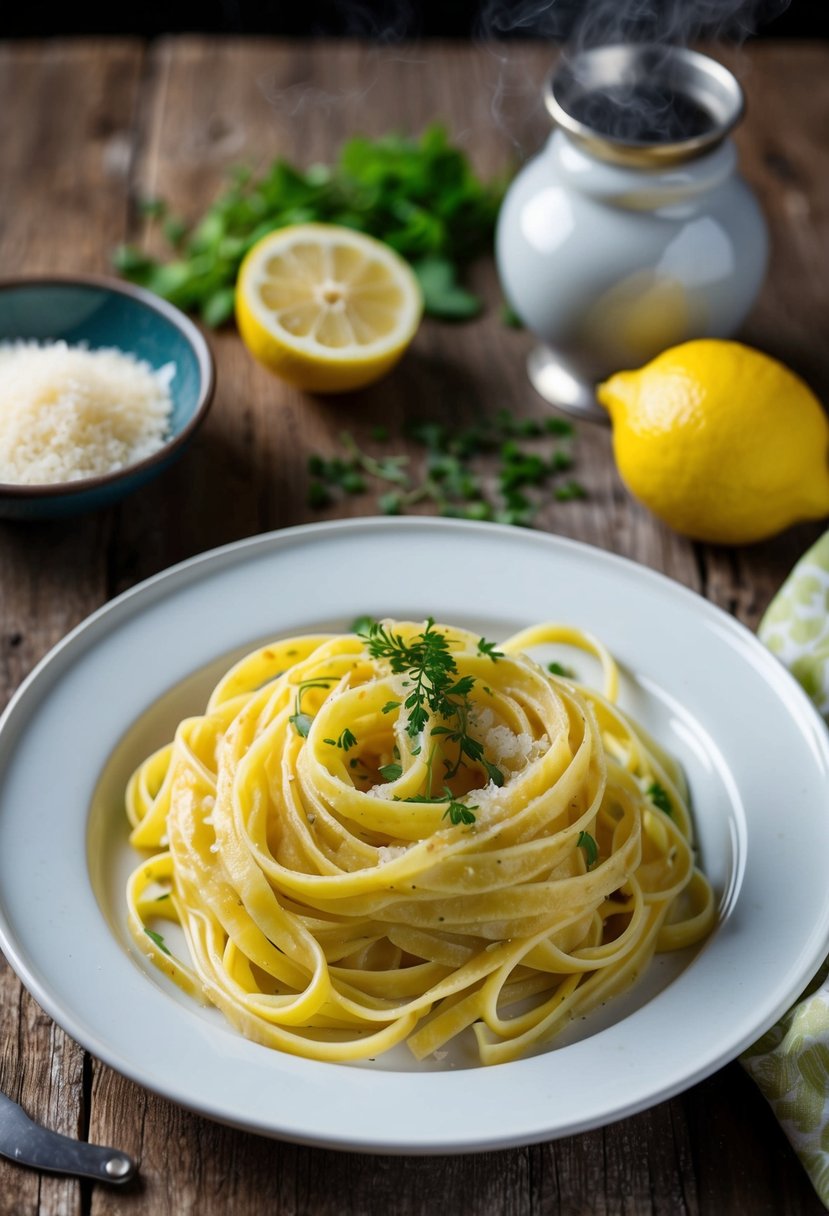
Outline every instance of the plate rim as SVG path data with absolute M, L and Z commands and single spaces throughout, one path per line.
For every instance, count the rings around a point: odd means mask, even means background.
M 676 1095 L 714 1073 L 772 1026 L 817 970 L 829 948 L 829 896 L 823 907 L 820 945 L 812 947 L 797 986 L 779 998 L 771 1014 L 749 1032 L 729 1042 L 672 1083 L 629 1102 L 619 1103 L 598 1117 L 587 1116 L 560 1126 L 519 1130 L 484 1139 L 474 1135 L 436 1141 L 426 1135 L 416 1143 L 395 1140 L 391 1130 L 386 1142 L 347 1131 L 335 1139 L 301 1133 L 275 1123 L 273 1119 L 230 1116 L 221 1102 L 192 1101 L 182 1094 L 180 1084 L 157 1084 L 147 1078 L 147 1070 L 114 1051 L 61 1006 L 18 947 L 0 897 L 0 948 L 25 987 L 52 1019 L 91 1054 L 147 1090 L 220 1123 L 293 1142 L 346 1151 L 358 1151 L 397 1155 L 431 1155 L 485 1151 L 535 1143 L 578 1133 L 628 1117 Z M 21 682 L 0 717 L 0 780 L 2 775 L 7 730 L 19 713 L 36 712 L 40 702 L 27 706 L 31 688 L 52 671 L 59 680 L 62 660 L 77 660 L 90 647 L 133 615 L 132 602 L 137 599 L 149 606 L 183 583 L 198 582 L 202 568 L 220 568 L 257 550 L 268 553 L 307 540 L 355 531 L 395 533 L 420 530 L 449 534 L 469 532 L 501 535 L 505 540 L 516 535 L 514 527 L 420 516 L 394 518 L 370 516 L 299 525 L 243 538 L 194 555 L 149 576 L 97 608 L 56 643 Z M 586 543 L 544 532 L 521 532 L 520 537 L 552 552 L 562 549 L 581 559 L 614 565 L 637 581 L 653 582 L 668 594 L 695 606 L 745 644 L 800 711 L 822 756 L 824 767 L 829 771 L 829 733 L 820 715 L 796 680 L 747 627 L 706 598 L 667 575 L 628 558 Z M 403 1075 L 416 1087 L 428 1078 L 428 1084 L 441 1086 L 440 1078 L 469 1076 L 469 1069 L 454 1073 L 370 1073 L 371 1079 Z M 515 1068 L 532 1064 L 535 1056 L 503 1067 Z

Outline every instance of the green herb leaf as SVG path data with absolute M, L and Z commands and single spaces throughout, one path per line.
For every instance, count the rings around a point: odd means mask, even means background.
M 494 662 L 503 657 L 503 652 L 496 649 L 496 644 L 488 641 L 482 637 L 478 640 L 477 647 L 478 653 L 488 657 Z
M 483 501 L 473 502 L 463 508 L 462 515 L 463 518 L 474 521 L 490 521 L 493 517 L 493 509 L 489 504 Z
M 554 474 L 565 471 L 571 468 L 573 464 L 573 458 L 571 454 L 557 449 L 553 454 L 550 460 L 550 471 Z
M 299 735 L 304 738 L 308 736 L 313 721 L 313 717 L 307 713 L 297 712 L 289 717 L 289 720 L 296 730 Z
M 313 688 L 320 688 L 329 689 L 331 685 L 338 677 L 332 676 L 331 678 L 323 677 L 312 678 L 297 684 L 297 692 L 295 700 L 295 713 L 289 716 L 289 720 L 301 737 L 307 737 L 313 721 L 313 716 L 301 712 L 302 698 L 307 690 Z
M 447 439 L 447 429 L 442 423 L 428 422 L 410 423 L 406 429 L 409 436 L 417 442 L 434 452 L 442 451 Z
M 483 758 L 482 762 L 491 781 L 499 788 L 503 786 L 504 782 L 504 777 L 502 771 L 495 765 Z
M 565 420 L 555 417 L 549 417 L 544 420 L 543 426 L 546 432 L 553 435 L 560 436 L 572 436 L 574 432 L 573 424 Z
M 187 233 L 187 223 L 183 218 L 176 216 L 168 216 L 164 222 L 163 229 L 164 237 L 172 247 L 176 247 L 180 245 Z
M 336 747 L 347 752 L 351 747 L 355 746 L 357 742 L 357 738 L 349 728 L 345 728 L 341 733 L 338 739 L 325 738 L 323 741 L 328 744 Z
M 391 782 L 398 780 L 402 775 L 403 770 L 401 764 L 397 763 L 391 763 L 379 767 L 379 772 L 386 782 Z
M 151 929 L 145 927 L 144 930 L 147 935 L 154 943 L 154 944 L 166 954 L 172 957 L 171 952 L 167 946 L 162 936 Z
M 402 511 L 402 497 L 399 493 L 389 492 L 378 497 L 378 507 L 383 514 L 390 515 L 399 515 Z
M 474 812 L 479 808 L 471 806 L 451 799 L 443 815 L 444 819 L 448 816 L 453 825 L 470 825 L 476 822 L 476 816 Z
M 391 712 L 400 706 L 401 702 L 394 700 L 390 700 L 383 706 L 381 711 L 383 714 L 387 714 Z
M 138 201 L 138 210 L 145 216 L 149 218 L 162 218 L 166 213 L 167 209 L 166 204 L 163 199 L 157 198 L 145 198 Z
M 592 835 L 582 830 L 578 835 L 577 846 L 585 851 L 585 857 L 588 869 L 592 868 L 598 859 L 598 846 L 596 841 Z
M 114 251 L 112 257 L 114 268 L 125 277 L 139 280 L 151 273 L 154 263 L 144 252 L 130 245 L 119 245 Z
M 482 300 L 458 284 L 456 267 L 454 263 L 445 258 L 432 257 L 419 260 L 412 265 L 420 284 L 424 299 L 424 306 L 427 312 L 434 317 L 446 320 L 467 320 L 478 316 L 482 310 Z
M 319 509 L 330 505 L 333 500 L 329 492 L 321 482 L 314 482 L 310 483 L 306 500 L 310 508 Z
M 376 623 L 376 619 L 368 615 L 362 615 L 355 618 L 351 623 L 349 627 L 349 632 L 362 636 L 368 636 L 371 628 Z
M 234 313 L 235 305 L 235 287 L 223 287 L 216 290 L 203 301 L 200 311 L 202 320 L 209 328 L 219 328 L 231 319 Z
M 653 781 L 647 790 L 647 795 L 655 806 L 669 816 L 673 816 L 673 807 L 668 793 L 660 783 Z
M 242 258 L 259 238 L 286 225 L 307 222 L 344 224 L 384 240 L 411 262 L 446 263 L 453 278 L 436 293 L 437 306 L 453 319 L 479 309 L 480 303 L 459 287 L 450 288 L 458 266 L 490 248 L 505 182 L 482 183 L 461 150 L 451 145 L 443 128 L 432 125 L 417 139 L 394 134 L 372 140 L 360 137 L 345 142 L 334 165 L 312 165 L 304 171 L 280 159 L 262 174 L 255 177 L 247 167 L 236 167 L 230 172 L 228 185 L 197 224 L 187 232 L 181 222 L 167 232 L 180 264 L 173 279 L 161 273 L 167 266 L 149 257 L 116 260 L 119 270 L 140 284 L 174 294 L 183 307 L 202 310 L 212 294 L 234 286 Z M 164 203 L 153 199 L 144 208 L 151 220 L 164 215 Z
M 509 328 L 519 329 L 523 329 L 523 323 L 520 317 L 514 309 L 506 302 L 503 302 L 501 310 L 501 320 L 502 324 Z
M 571 668 L 567 667 L 556 661 L 548 662 L 547 668 L 550 673 L 561 677 L 571 679 L 575 678 L 575 673 Z
M 587 493 L 584 487 L 578 481 L 572 480 L 564 485 L 556 488 L 554 493 L 557 501 L 569 501 L 587 498 Z
M 354 470 L 349 470 L 343 477 L 341 484 L 346 493 L 354 495 L 364 493 L 367 487 L 365 479 L 361 474 Z

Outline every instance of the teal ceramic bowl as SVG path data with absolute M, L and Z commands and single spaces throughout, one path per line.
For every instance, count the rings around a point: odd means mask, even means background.
M 206 415 L 211 402 L 215 380 L 214 364 L 208 345 L 196 326 L 176 308 L 150 293 L 126 283 L 102 278 L 73 277 L 0 280 L 0 342 L 23 340 L 51 341 L 62 340 L 71 345 L 84 344 L 91 349 L 109 347 L 131 354 L 156 369 L 173 362 L 176 371 L 170 386 L 173 405 L 168 436 L 163 446 L 151 456 L 108 475 L 49 485 L 24 485 L 0 483 L 0 517 L 30 519 L 63 517 L 103 507 L 138 489 L 160 473 L 178 457 Z

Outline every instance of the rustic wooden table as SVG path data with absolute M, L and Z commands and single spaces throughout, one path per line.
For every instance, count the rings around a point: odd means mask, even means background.
M 3 273 L 106 272 L 111 248 L 143 231 L 136 204 L 140 196 L 163 195 L 184 215 L 197 216 L 221 184 L 226 167 L 244 160 L 262 166 L 280 153 L 303 162 L 329 158 L 344 137 L 443 120 L 486 175 L 540 145 L 546 126 L 537 97 L 552 54 L 546 46 L 392 48 L 187 38 L 145 44 L 132 40 L 0 46 L 0 264 Z M 823 1211 L 792 1151 L 758 1092 L 735 1063 L 671 1102 L 605 1129 L 523 1149 L 470 1157 L 398 1159 L 335 1153 L 271 1141 L 205 1121 L 140 1089 L 91 1058 L 43 1014 L 0 959 L 0 1086 L 40 1120 L 70 1135 L 122 1146 L 141 1160 L 140 1182 L 125 1192 L 32 1173 L 0 1161 L 0 1212 L 6 1216 L 218 1214 L 467 1213 L 482 1216 L 539 1213 L 696 1213 L 782 1216 Z M 252 363 L 232 329 L 210 337 L 218 364 L 218 389 L 210 420 L 185 458 L 160 480 L 117 508 L 73 521 L 32 525 L 0 523 L 0 698 L 4 703 L 35 662 L 89 612 L 123 589 L 183 558 L 241 537 L 307 521 L 305 456 L 309 450 L 332 450 L 344 421 L 360 437 L 375 424 L 448 411 L 464 419 L 491 408 L 543 414 L 522 370 L 529 337 L 501 325 L 492 267 L 474 271 L 492 305 L 481 320 L 459 327 L 426 322 L 408 359 L 390 379 L 358 397 L 330 403 L 289 390 Z M 727 57 L 746 85 L 750 114 L 737 136 L 745 172 L 761 196 L 773 229 L 774 253 L 769 280 L 745 337 L 792 363 L 829 400 L 827 251 L 829 247 L 829 47 L 763 44 Z M 658 568 L 753 626 L 788 569 L 819 529 L 802 527 L 766 544 L 734 551 L 692 544 L 664 529 L 631 501 L 615 474 L 607 430 L 583 424 L 578 437 L 578 475 L 590 491 L 586 501 L 554 505 L 542 517 L 543 526 Z M 368 513 L 370 500 L 355 498 L 327 513 Z

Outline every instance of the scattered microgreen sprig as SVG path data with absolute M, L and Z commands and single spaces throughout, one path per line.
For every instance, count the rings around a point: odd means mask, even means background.
M 586 498 L 585 488 L 569 474 L 574 464 L 572 424 L 560 418 L 517 418 L 505 409 L 470 426 L 453 429 L 440 422 L 422 421 L 408 426 L 390 452 L 386 446 L 394 443 L 386 427 L 372 434 L 372 441 L 387 448 L 376 454 L 364 450 L 349 431 L 339 435 L 342 452 L 326 458 L 317 452 L 308 457 L 309 486 L 307 500 L 312 510 L 330 508 L 342 495 L 374 494 L 376 509 L 387 515 L 401 515 L 428 504 L 443 516 L 531 527 L 540 508 L 552 500 L 562 503 Z M 420 462 L 398 448 L 405 437 L 425 451 Z

